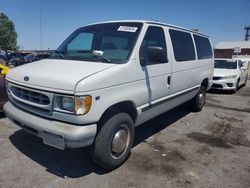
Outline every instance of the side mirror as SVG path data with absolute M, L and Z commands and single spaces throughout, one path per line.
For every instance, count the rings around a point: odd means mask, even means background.
M 144 52 L 144 57 L 145 58 L 141 59 L 141 65 L 144 66 L 147 64 L 147 62 L 161 63 L 165 63 L 168 62 L 166 50 L 161 47 L 153 46 L 147 46 Z M 153 64 L 151 63 L 149 63 L 149 64 Z

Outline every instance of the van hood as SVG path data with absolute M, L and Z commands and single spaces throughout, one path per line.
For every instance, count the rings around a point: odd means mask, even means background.
M 221 69 L 215 68 L 214 71 L 214 76 L 223 76 L 236 75 L 237 73 L 237 69 Z
M 20 83 L 20 84 L 25 85 L 38 86 L 39 88 L 56 89 L 61 90 L 74 91 L 75 87 L 79 81 L 88 77 L 111 67 L 116 65 L 107 63 L 97 62 L 79 61 L 69 60 L 49 59 L 46 59 L 17 67 L 12 69 L 8 71 L 6 78 L 7 80 Z

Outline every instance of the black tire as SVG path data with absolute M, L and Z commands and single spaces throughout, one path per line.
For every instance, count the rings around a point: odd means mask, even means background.
M 247 75 L 245 81 L 245 83 L 241 86 L 244 87 L 245 87 L 247 83 L 248 77 Z
M 235 94 L 239 89 L 239 86 L 240 80 L 239 78 L 236 84 L 236 87 L 234 91 Z
M 94 143 L 92 149 L 92 158 L 95 163 L 99 166 L 106 169 L 113 169 L 118 167 L 125 162 L 129 155 L 133 144 L 134 138 L 134 124 L 132 119 L 128 114 L 124 113 L 117 113 L 108 119 L 101 127 L 97 135 Z M 120 152 L 114 152 L 113 150 L 118 149 L 116 148 L 115 148 L 113 143 L 115 142 L 115 135 L 116 135 L 121 132 L 124 133 L 125 130 L 127 133 L 128 138 L 126 138 L 126 145 L 124 150 Z M 116 144 L 120 142 L 118 141 L 117 140 Z M 120 139 L 122 139 L 121 136 Z
M 201 86 L 198 92 L 194 98 L 190 101 L 191 105 L 191 110 L 195 112 L 197 112 L 201 111 L 205 103 L 206 95 L 206 88 L 203 86 Z M 201 100 L 201 96 L 202 94 L 202 98 Z

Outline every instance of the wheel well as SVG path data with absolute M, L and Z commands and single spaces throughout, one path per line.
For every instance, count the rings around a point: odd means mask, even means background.
M 203 80 L 201 84 L 202 87 L 203 85 L 206 89 L 207 90 L 209 83 L 209 79 L 207 78 Z
M 129 101 L 125 101 L 123 102 L 122 102 L 115 104 L 111 106 L 107 109 L 105 111 L 102 115 L 100 119 L 99 120 L 99 124 L 101 124 L 107 121 L 110 117 L 119 112 L 124 112 L 130 115 L 134 123 L 137 117 L 137 111 L 135 106 L 133 102 Z

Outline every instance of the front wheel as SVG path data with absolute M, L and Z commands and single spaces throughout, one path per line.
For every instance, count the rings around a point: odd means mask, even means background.
M 240 86 L 239 87 L 240 81 L 240 79 L 238 79 L 236 85 L 236 89 L 235 87 L 234 93 L 235 93 L 239 90 Z
M 203 86 L 201 86 L 198 92 L 194 98 L 190 101 L 191 105 L 191 107 L 192 111 L 197 112 L 201 111 L 205 103 L 206 93 L 206 88 Z
M 245 87 L 247 83 L 248 77 L 247 75 L 245 81 L 245 83 L 241 86 Z
M 134 138 L 134 125 L 133 121 L 129 115 L 125 113 L 117 113 L 106 121 L 102 126 L 96 137 L 92 150 L 92 157 L 95 163 L 100 166 L 106 169 L 112 169 L 116 168 L 126 161 L 130 153 Z

